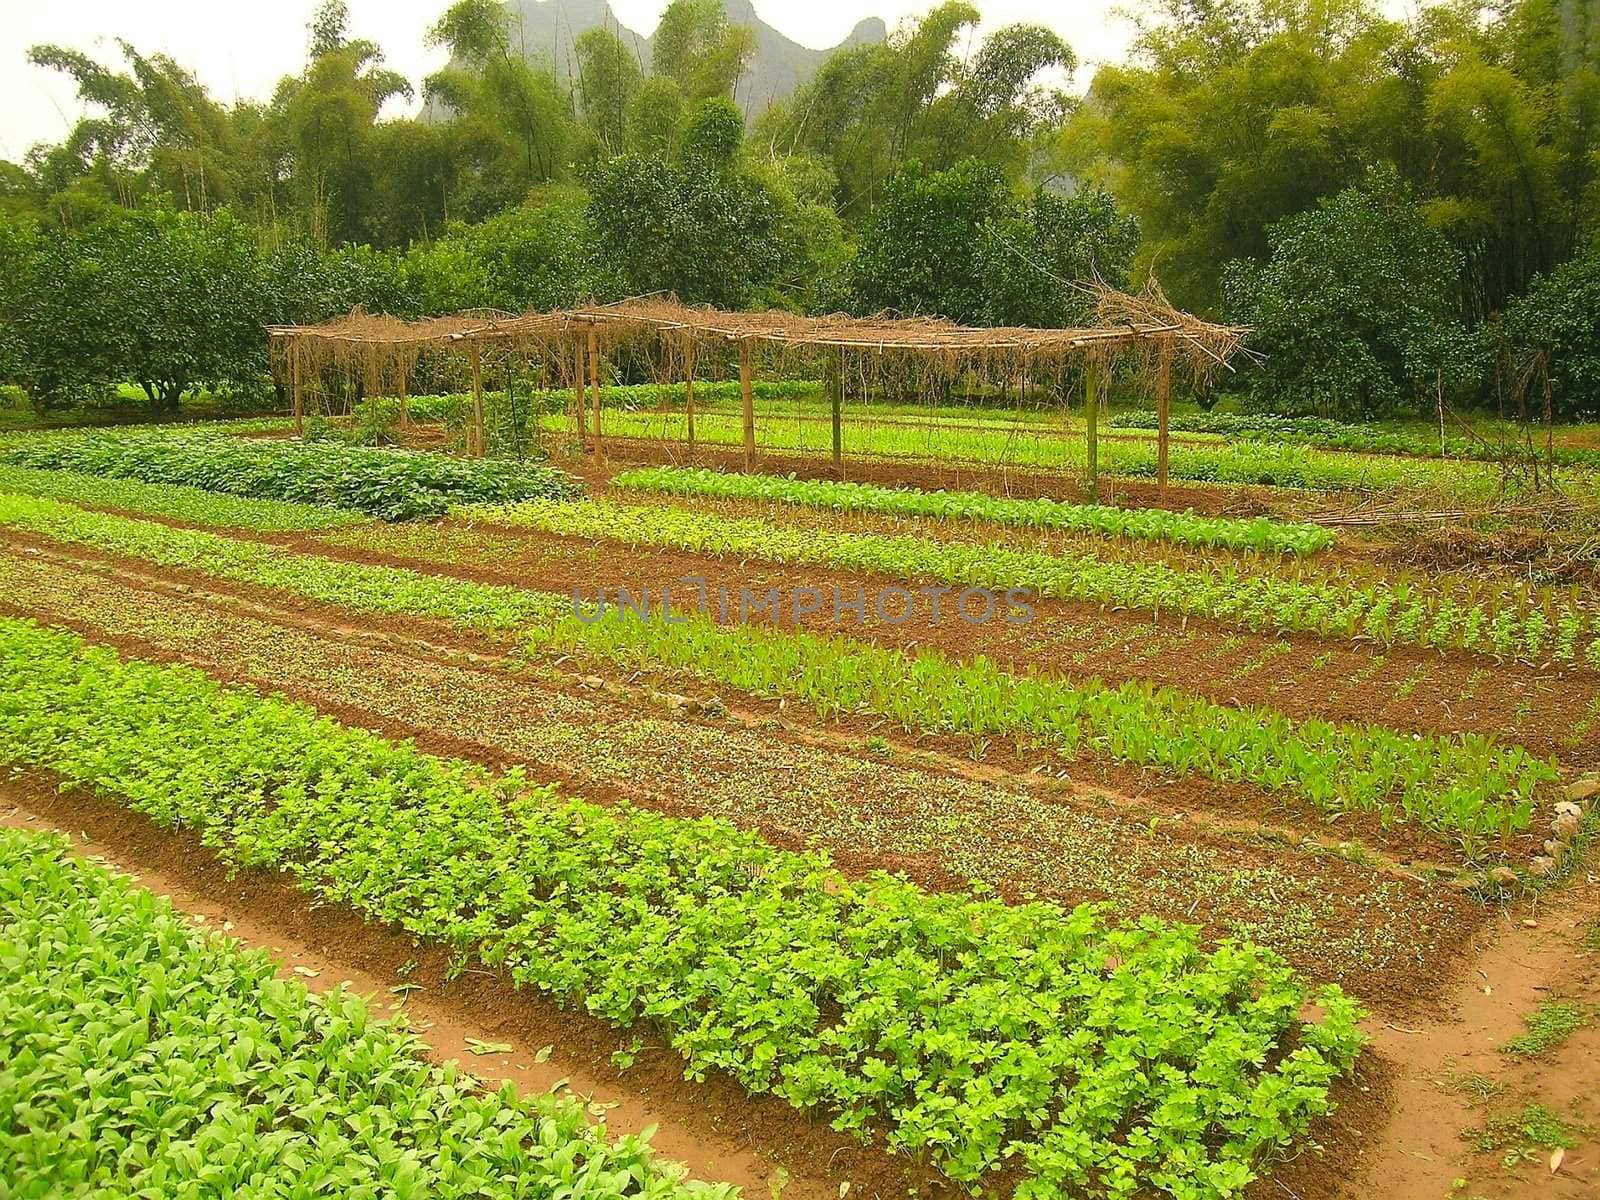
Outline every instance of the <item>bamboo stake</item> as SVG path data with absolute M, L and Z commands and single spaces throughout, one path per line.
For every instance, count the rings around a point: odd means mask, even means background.
M 299 345 L 292 345 L 290 354 L 291 364 L 291 377 L 292 405 L 296 436 L 303 438 L 303 411 L 301 385 L 300 356 Z
M 1169 430 L 1171 387 L 1171 349 L 1163 346 L 1158 361 L 1157 389 L 1158 437 L 1158 484 L 1161 497 L 1165 499 L 1168 483 L 1169 451 Z
M 1100 366 L 1091 362 L 1086 364 L 1085 371 L 1086 466 L 1087 483 L 1094 498 L 1098 499 L 1097 432 L 1099 400 Z
M 845 383 L 845 351 L 841 348 L 839 354 L 839 375 L 837 388 L 833 389 L 832 404 L 832 450 L 834 466 L 842 471 L 842 406 Z
M 594 458 L 598 462 L 604 459 L 602 435 L 602 399 L 599 375 L 599 360 L 596 329 L 591 323 L 588 333 L 588 349 L 590 378 L 592 390 L 594 436 L 593 441 Z
M 406 367 L 402 359 L 399 368 L 398 384 L 399 416 L 399 425 L 402 431 L 410 430 L 410 425 L 408 409 L 408 384 Z
M 470 353 L 473 393 L 473 425 L 468 449 L 470 457 L 483 457 L 485 453 L 480 351 L 478 344 L 475 342 L 471 344 Z
M 753 391 L 749 342 L 746 338 L 740 340 L 740 371 L 743 406 L 745 472 L 753 471 L 755 454 L 755 437 L 753 403 Z
M 692 336 L 685 338 L 685 367 L 686 427 L 689 456 L 693 456 L 695 444 L 694 407 L 694 384 L 695 344 Z
M 580 449 L 587 437 L 587 426 L 585 384 L 585 345 L 582 337 L 574 337 L 573 388 L 573 407 Z

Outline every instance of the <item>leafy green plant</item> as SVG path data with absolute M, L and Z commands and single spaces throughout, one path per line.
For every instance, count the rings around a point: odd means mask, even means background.
M 0 464 L 0 491 L 65 500 L 81 504 L 177 519 L 202 524 L 266 531 L 326 529 L 360 523 L 367 518 L 361 513 L 326 506 L 231 496 L 187 486 L 99 476 L 70 471 L 29 468 Z
M 1352 586 L 1339 579 L 1249 570 L 1235 561 L 1191 569 L 1158 561 L 1104 560 L 1089 553 L 1047 553 L 991 544 L 948 542 L 917 535 L 889 535 L 812 529 L 656 505 L 627 505 L 601 500 L 565 504 L 534 500 L 511 505 L 465 505 L 453 510 L 466 517 L 558 534 L 787 563 L 802 563 L 934 580 L 961 586 L 1027 589 L 1044 597 L 1188 614 L 1258 628 L 1491 653 L 1532 662 L 1593 656 L 1600 641 L 1600 615 L 1581 592 L 1532 594 L 1508 587 L 1475 600 L 1408 580 L 1369 580 Z
M 278 978 L 272 958 L 220 935 L 198 931 L 167 902 L 98 866 L 74 859 L 60 838 L 0 829 L 0 1083 L 0 1150 L 9 1194 L 254 1195 L 505 1198 L 566 1193 L 731 1200 L 734 1188 L 685 1180 L 682 1169 L 652 1158 L 643 1137 L 608 1138 L 573 1100 L 549 1095 L 518 1096 L 509 1084 L 492 1094 L 455 1065 L 428 1063 L 421 1043 L 400 1024 L 378 1019 L 361 998 L 341 988 L 313 997 L 298 980 Z
M 1277 522 L 1262 518 L 1244 519 L 1202 517 L 1194 513 L 1066 503 L 1050 499 L 1021 500 L 975 492 L 952 492 L 883 487 L 867 484 L 726 473 L 703 469 L 660 467 L 626 471 L 611 479 L 612 487 L 650 492 L 768 501 L 853 512 L 987 521 L 1017 526 L 1169 541 L 1181 544 L 1308 554 L 1333 544 L 1333 532 L 1315 525 Z
M 725 628 L 696 613 L 680 622 L 575 614 L 573 598 L 298 554 L 265 544 L 81 510 L 55 501 L 0 495 L 0 524 L 363 611 L 434 617 L 500 629 L 523 628 L 534 649 L 580 654 L 616 665 L 687 673 L 759 696 L 803 700 L 824 716 L 871 711 L 914 731 L 1028 737 L 1060 757 L 1093 756 L 1226 780 L 1298 796 L 1328 811 L 1371 811 L 1385 820 L 1433 829 L 1453 839 L 1469 860 L 1485 855 L 1499 837 L 1529 827 L 1535 794 L 1559 777 L 1555 764 L 1475 733 L 1443 737 L 1405 734 L 1379 726 L 1293 720 L 1270 709 L 1231 707 L 1174 689 L 1132 681 L 1117 686 L 1004 670 L 982 656 L 964 663 L 932 651 L 909 654 L 842 637 L 826 638 L 755 626 Z
M 1237 1196 L 1266 1150 L 1286 1144 L 1329 1107 L 1328 1089 L 1359 1053 L 1358 1007 L 1333 986 L 1310 993 L 1276 955 L 1234 940 L 1203 950 L 1195 928 L 1146 919 L 1112 928 L 1097 906 L 1007 905 L 986 892 L 929 893 L 893 875 L 845 878 L 821 854 L 781 851 L 726 823 L 563 799 L 514 772 L 500 777 L 338 724 L 305 707 L 221 684 L 192 669 L 139 663 L 27 622 L 0 620 L 0 762 L 48 767 L 70 784 L 94 788 L 163 824 L 185 824 L 235 867 L 286 870 L 318 896 L 470 955 L 618 1026 L 652 1025 L 683 1058 L 690 1077 L 725 1071 L 749 1089 L 829 1114 L 835 1127 L 926 1159 L 960 1182 L 975 1183 L 1009 1162 L 1021 1169 L 1017 1195 L 1034 1200 L 1083 1186 L 1121 1197 L 1148 1186 L 1191 1200 Z M 1300 1020 L 1308 1000 L 1320 1007 L 1319 1020 Z
M 0 451 L 0 461 L 20 466 L 135 479 L 150 483 L 181 484 L 221 493 L 343 507 L 393 521 L 442 514 L 451 503 L 470 501 L 508 501 L 539 496 L 564 497 L 582 490 L 576 480 L 553 468 L 491 460 L 463 460 L 440 455 L 368 448 L 331 442 L 310 443 L 231 437 L 210 432 L 120 431 L 114 434 L 76 432 L 19 440 Z
M 1536 1010 L 1523 1016 L 1526 1032 L 1511 1039 L 1502 1048 L 1504 1052 L 1516 1057 L 1538 1057 L 1564 1042 L 1574 1033 L 1588 1024 L 1591 1014 L 1584 1006 L 1575 1002 L 1546 1000 L 1541 1002 Z

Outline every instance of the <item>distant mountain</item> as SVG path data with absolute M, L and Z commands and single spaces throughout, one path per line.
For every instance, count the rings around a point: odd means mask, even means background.
M 862 19 L 839 46 L 818 51 L 796 43 L 762 20 L 750 0 L 722 0 L 731 24 L 751 26 L 755 33 L 755 50 L 748 68 L 738 85 L 736 99 L 752 118 L 774 101 L 785 99 L 810 79 L 822 62 L 838 49 L 883 41 L 887 33 L 884 21 L 875 17 Z M 575 71 L 574 42 L 586 30 L 602 25 L 611 29 L 637 54 L 642 67 L 649 68 L 652 40 L 620 25 L 607 0 L 509 0 L 512 13 L 521 17 L 525 52 L 528 58 L 551 61 L 559 77 L 570 78 Z

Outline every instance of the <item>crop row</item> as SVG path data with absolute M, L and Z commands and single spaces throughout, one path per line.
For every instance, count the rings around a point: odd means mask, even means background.
M 366 521 L 361 513 L 321 505 L 231 496 L 184 485 L 156 483 L 68 471 L 13 466 L 0 463 L 0 491 L 66 500 L 96 507 L 123 509 L 197 523 L 264 531 L 328 529 Z
M 816 529 L 656 505 L 625 505 L 601 500 L 558 503 L 537 500 L 502 506 L 463 506 L 454 510 L 462 516 L 562 535 L 736 557 L 932 579 L 953 585 L 1030 590 L 1041 596 L 1204 617 L 1248 627 L 1480 652 L 1537 663 L 1552 659 L 1600 666 L 1600 616 L 1584 606 L 1582 596 L 1546 594 L 1544 604 L 1494 606 L 1483 602 L 1461 603 L 1449 593 L 1406 580 L 1353 584 L 1242 570 L 1235 562 L 1191 569 L 1155 561 L 1109 561 L 1091 555 L 1013 549 L 997 543 L 948 542 L 913 534 L 893 535 Z
M 119 430 L 115 433 L 57 434 L 15 442 L 0 450 L 0 462 L 23 467 L 64 470 L 164 484 L 180 484 L 231 495 L 337 506 L 393 521 L 439 514 L 453 503 L 567 496 L 579 489 L 576 481 L 554 468 L 489 460 L 464 460 L 433 454 L 374 449 L 337 443 L 238 438 L 215 433 Z
M 1398 431 L 1316 417 L 1293 417 L 1270 414 L 1210 413 L 1173 414 L 1169 419 L 1169 429 L 1263 440 L 1300 442 L 1319 447 L 1362 452 L 1399 454 L 1440 458 L 1440 442 L 1437 435 Z M 1499 461 L 1503 452 L 1493 435 L 1483 438 L 1447 437 L 1443 457 L 1483 461 Z M 1575 466 L 1600 467 L 1600 450 L 1555 446 L 1554 453 L 1557 463 Z M 1115 414 L 1110 423 L 1115 428 L 1147 430 L 1157 428 L 1157 413 L 1147 410 L 1131 410 Z M 1537 451 L 1542 457 L 1546 449 L 1539 444 Z
M 1330 812 L 1362 811 L 1438 833 L 1453 842 L 1468 860 L 1481 859 L 1499 837 L 1528 828 L 1536 793 L 1558 776 L 1554 763 L 1472 733 L 1441 737 L 1403 734 L 1380 726 L 1293 720 L 1270 709 L 1226 706 L 1174 689 L 1130 681 L 1118 686 L 1003 670 L 982 656 L 965 663 L 929 650 L 912 655 L 842 637 L 821 638 L 764 626 L 722 627 L 698 613 L 670 623 L 579 610 L 575 598 L 280 551 L 278 547 L 82 510 L 50 501 L 0 495 L 0 522 L 46 536 L 367 612 L 441 618 L 466 624 L 525 630 L 531 649 L 573 654 L 632 669 L 668 669 L 765 697 L 804 701 L 823 716 L 869 712 L 919 732 L 1011 737 L 1068 758 L 1087 756 L 1250 785 L 1300 798 Z
M 683 1055 L 689 1076 L 721 1071 L 867 1139 L 880 1127 L 894 1150 L 927 1158 L 956 1179 L 973 1183 L 1009 1160 L 1023 1169 L 1017 1195 L 1038 1200 L 1077 1186 L 1120 1197 L 1149 1186 L 1194 1200 L 1237 1195 L 1263 1151 L 1286 1143 L 1328 1105 L 1328 1087 L 1357 1055 L 1356 1007 L 1334 987 L 1317 993 L 1324 1019 L 1302 1024 L 1306 992 L 1278 956 L 1245 943 L 1202 949 L 1196 929 L 1149 920 L 1108 928 L 1096 906 L 1006 905 L 980 893 L 931 894 L 895 876 L 846 879 L 820 855 L 783 852 L 728 824 L 564 799 L 513 774 L 499 778 L 333 722 L 307 708 L 221 685 L 192 669 L 141 664 L 24 622 L 1 622 L 0 752 L 8 762 L 48 767 L 68 782 L 109 792 L 161 823 L 188 825 L 235 866 L 288 870 L 324 899 L 478 956 L 530 985 L 623 1027 L 649 1022 Z
M 1169 476 L 1179 480 L 1320 490 L 1376 491 L 1397 488 L 1435 490 L 1462 497 L 1494 495 L 1499 477 L 1474 464 L 1324 452 L 1304 445 L 1248 442 L 1237 444 L 1171 446 Z M 849 455 L 874 455 L 924 460 L 958 459 L 978 463 L 1082 472 L 1087 458 L 1081 434 L 1041 427 L 983 430 L 931 421 L 922 426 L 847 421 L 842 429 L 843 452 Z M 772 415 L 757 420 L 757 445 L 767 453 L 831 454 L 831 430 L 827 424 Z M 686 425 L 682 413 L 606 410 L 602 424 L 606 435 L 685 441 Z M 1105 439 L 1098 447 L 1099 470 L 1108 474 L 1151 479 L 1157 474 L 1157 448 L 1152 440 Z M 696 417 L 696 439 L 705 445 L 742 445 L 742 423 L 736 415 L 712 413 Z M 543 417 L 547 430 L 565 430 L 565 416 Z
M 404 1027 L 374 1018 L 361 998 L 341 989 L 313 997 L 299 981 L 278 978 L 271 958 L 221 936 L 197 932 L 168 902 L 72 855 L 59 838 L 0 829 L 0 1150 L 6 1195 L 511 1197 L 539 1195 L 720 1199 L 737 1195 L 731 1187 L 685 1181 L 681 1171 L 652 1159 L 640 1137 L 608 1140 L 572 1099 L 487 1092 L 452 1064 L 434 1066 Z
M 487 415 L 492 415 L 512 404 L 540 414 L 564 413 L 573 402 L 572 388 L 520 388 L 509 394 L 503 389 L 486 389 L 482 395 Z M 664 401 L 678 405 L 685 403 L 686 391 L 683 382 L 659 384 L 603 385 L 601 389 L 603 409 L 654 409 Z M 435 393 L 407 397 L 407 415 L 413 421 L 432 422 L 461 419 L 470 411 L 474 400 L 470 393 Z M 753 397 L 759 401 L 777 401 L 812 395 L 821 385 L 809 380 L 759 380 L 752 383 Z M 738 404 L 743 397 L 739 380 L 696 381 L 695 396 L 696 406 Z M 399 405 L 396 397 L 381 397 L 378 401 L 386 418 L 398 417 Z M 592 393 L 585 389 L 585 404 L 592 404 Z
M 844 511 L 919 517 L 972 519 L 1031 528 L 1102 534 L 1212 547 L 1309 554 L 1333 544 L 1333 532 L 1313 524 L 1275 522 L 1264 518 L 1243 519 L 1199 516 L 1195 513 L 1068 503 L 1046 498 L 1023 500 L 977 492 L 928 491 L 839 481 L 804 481 L 789 477 L 738 474 L 691 468 L 661 467 L 630 470 L 611 479 L 613 487 L 669 494 L 758 500 Z

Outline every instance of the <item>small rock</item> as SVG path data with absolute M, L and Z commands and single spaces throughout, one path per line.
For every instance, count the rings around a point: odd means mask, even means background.
M 1559 861 L 1568 848 L 1566 844 L 1553 838 L 1544 840 L 1543 847 L 1545 855 Z
M 1552 826 L 1552 831 L 1556 838 L 1564 842 L 1570 842 L 1576 837 L 1581 827 L 1581 818 L 1566 812 L 1557 817 Z
M 1564 789 L 1564 796 L 1571 801 L 1583 801 L 1600 794 L 1600 777 L 1592 776 L 1586 776 L 1575 781 Z
M 599 689 L 604 687 L 605 682 L 603 678 L 597 675 L 588 675 L 579 677 L 578 682 L 581 686 L 591 689 Z
M 1554 805 L 1554 811 L 1558 817 L 1568 815 L 1581 818 L 1583 814 L 1582 806 L 1578 802 L 1567 800 L 1561 800 Z
M 1542 877 L 1551 874 L 1558 864 L 1554 858 L 1547 856 L 1539 856 L 1530 860 L 1529 871 L 1536 876 Z
M 1517 873 L 1507 866 L 1501 866 L 1494 869 L 1490 874 L 1491 881 L 1502 886 L 1513 886 L 1517 881 Z

